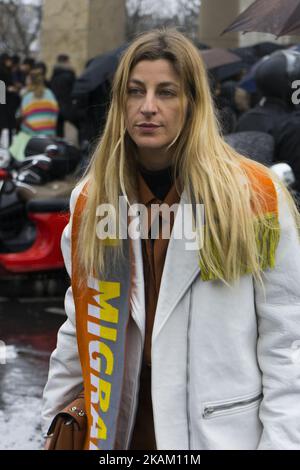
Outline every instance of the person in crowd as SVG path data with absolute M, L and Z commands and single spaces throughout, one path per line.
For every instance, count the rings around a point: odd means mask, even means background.
M 222 90 L 222 85 L 220 81 L 210 72 L 208 77 L 210 86 L 211 93 L 214 101 L 214 105 L 217 112 L 219 124 L 223 135 L 229 134 L 233 132 L 235 128 L 237 119 L 234 111 L 229 100 L 221 96 Z
M 45 62 L 41 61 L 37 62 L 36 62 L 34 66 L 34 70 L 39 70 L 43 76 L 44 80 L 45 87 L 51 89 L 51 85 L 49 80 L 47 80 L 48 67 L 47 66 Z
M 248 111 L 250 107 L 250 99 L 249 95 L 246 90 L 239 87 L 237 82 L 231 81 L 226 81 L 222 83 L 220 95 L 223 100 L 228 102 L 228 105 L 232 108 L 235 113 L 236 117 L 238 118 L 244 113 Z
M 21 60 L 19 56 L 18 55 L 14 55 L 11 57 L 12 61 L 12 80 L 15 87 L 16 87 L 19 93 L 22 88 L 23 87 L 22 80 L 22 73 L 20 69 Z
M 278 124 L 275 130 L 275 151 L 274 162 L 285 162 L 289 164 L 293 171 L 295 178 L 295 183 L 293 189 L 297 190 L 299 204 L 300 202 L 300 131 L 300 109 L 298 104 L 295 111 L 290 114 Z
M 20 102 L 17 88 L 13 80 L 12 68 L 13 62 L 11 57 L 8 54 L 4 53 L 0 55 L 0 81 L 4 82 L 5 86 L 6 104 L 0 104 L 0 136 L 3 129 L 8 129 L 9 133 L 9 139 L 11 143 L 13 133 L 17 126 L 15 115 Z
M 274 130 L 280 122 L 288 116 L 294 109 L 291 97 L 293 91 L 292 86 L 292 82 L 299 77 L 300 69 L 300 53 L 292 51 L 280 51 L 272 54 L 258 66 L 255 76 L 257 87 L 263 96 L 258 105 L 257 105 L 242 115 L 238 121 L 236 129 L 237 132 L 248 131 L 256 131 L 265 132 L 274 136 Z
M 249 110 L 250 106 L 250 101 L 248 93 L 237 86 L 239 85 L 234 80 L 229 80 L 222 83 L 219 83 L 215 92 L 215 105 L 219 112 L 219 119 L 221 126 L 224 135 L 234 132 L 235 130 L 238 118 L 245 112 Z
M 23 60 L 23 61 L 20 66 L 21 78 L 21 82 L 24 88 L 27 84 L 27 78 L 29 75 L 35 64 L 35 60 L 33 58 L 27 57 Z
M 267 449 L 300 449 L 300 383 L 298 346 L 300 335 L 300 272 L 299 215 L 288 192 L 267 168 L 242 156 L 226 143 L 220 133 L 205 67 L 197 49 L 184 35 L 172 28 L 143 33 L 131 43 L 121 58 L 112 87 L 112 99 L 105 127 L 87 171 L 72 193 L 70 204 L 71 219 L 62 236 L 62 250 L 71 282 L 65 298 L 67 320 L 59 330 L 56 348 L 51 357 L 48 381 L 44 390 L 43 427 L 45 433 L 55 416 L 84 390 L 87 430 L 84 448 L 95 450 L 128 449 L 132 450 Z M 46 447 L 52 442 L 48 435 Z
M 70 121 L 76 125 L 76 111 L 72 103 L 72 97 L 71 95 L 76 77 L 75 73 L 71 65 L 70 58 L 67 54 L 58 54 L 56 62 L 50 82 L 50 87 L 57 99 L 60 109 L 57 125 L 57 136 L 64 137 L 64 125 L 65 121 Z
M 21 120 L 21 130 L 26 133 L 32 135 L 41 135 L 56 136 L 56 131 L 57 120 L 59 109 L 58 104 L 52 91 L 45 87 L 44 80 L 44 76 L 39 69 L 30 71 L 26 93 L 23 95 L 19 112 L 19 116 Z

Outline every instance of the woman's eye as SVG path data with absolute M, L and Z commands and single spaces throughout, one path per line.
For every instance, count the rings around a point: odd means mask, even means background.
M 141 94 L 143 91 L 141 89 L 133 88 L 129 88 L 128 91 L 129 94 L 134 95 Z
M 171 90 L 160 90 L 159 92 L 158 90 L 158 95 L 169 97 L 174 96 L 176 96 L 176 92 L 175 92 Z M 128 92 L 129 95 L 142 95 L 144 94 L 144 90 L 136 88 L 129 88 L 127 92 Z
M 166 96 L 175 96 L 175 92 L 174 92 L 171 90 L 161 90 L 160 93 L 161 95 Z

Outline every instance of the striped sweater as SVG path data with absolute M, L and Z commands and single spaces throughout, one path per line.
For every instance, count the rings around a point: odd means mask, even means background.
M 21 103 L 21 113 L 22 119 L 21 130 L 32 135 L 56 135 L 56 126 L 59 109 L 58 104 L 51 90 L 46 88 L 42 97 L 37 99 L 32 92 L 25 93 Z

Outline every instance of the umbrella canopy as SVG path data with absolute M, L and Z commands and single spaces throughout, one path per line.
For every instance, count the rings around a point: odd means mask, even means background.
M 76 80 L 72 93 L 74 97 L 89 93 L 91 92 L 108 80 L 111 80 L 116 70 L 122 53 L 126 49 L 127 45 L 126 43 L 118 48 L 105 54 L 96 57 L 90 61 L 87 67 L 81 76 Z
M 221 66 L 241 61 L 240 57 L 226 49 L 218 48 L 213 48 L 201 51 L 201 55 L 208 69 L 212 69 Z
M 271 33 L 278 37 L 283 35 L 296 34 L 300 34 L 300 0 L 257 0 L 252 4 L 241 14 L 224 30 L 222 34 L 232 31 L 253 32 Z
M 253 66 L 259 59 L 276 51 L 286 48 L 286 46 L 279 44 L 271 42 L 263 42 L 250 46 L 234 48 L 230 48 L 229 50 L 240 57 L 243 61 L 247 67 Z
M 230 48 L 229 50 L 233 53 L 240 57 L 240 58 L 244 63 L 247 67 L 251 67 L 258 60 L 257 55 L 255 51 L 253 46 L 245 46 L 247 47 Z
M 243 62 L 239 56 L 233 53 L 226 49 L 218 48 L 211 48 L 211 49 L 199 51 L 202 57 L 208 70 L 210 70 L 217 79 L 222 80 L 234 75 L 239 72 L 244 66 Z

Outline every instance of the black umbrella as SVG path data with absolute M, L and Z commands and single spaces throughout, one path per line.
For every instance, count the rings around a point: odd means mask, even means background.
M 283 35 L 296 34 L 300 34 L 300 0 L 257 0 L 252 4 L 242 13 L 224 30 L 222 34 L 232 31 L 252 32 L 258 32 L 271 33 L 278 37 Z
M 267 55 L 271 55 L 274 52 L 287 48 L 288 46 L 272 42 L 262 42 L 254 45 L 253 47 L 256 55 L 259 59 Z
M 247 66 L 250 67 L 254 65 L 259 59 L 276 51 L 287 47 L 283 45 L 270 42 L 263 42 L 250 46 L 241 47 L 235 48 L 230 48 L 229 50 L 240 57 Z
M 213 76 L 217 79 L 221 81 L 226 79 L 240 72 L 244 68 L 244 64 L 239 56 L 230 51 L 226 49 L 218 48 L 211 48 L 211 49 L 199 51 L 202 57 L 208 70 L 213 73 Z
M 212 69 L 221 66 L 238 62 L 240 61 L 240 57 L 226 49 L 218 48 L 210 48 L 212 49 L 202 50 L 200 53 L 208 69 Z
M 90 61 L 87 67 L 83 73 L 76 81 L 73 89 L 72 94 L 75 98 L 81 95 L 87 94 L 93 91 L 101 85 L 108 80 L 111 80 L 118 66 L 120 58 L 123 52 L 127 47 L 127 43 L 118 48 L 105 54 L 96 57 Z
M 244 63 L 247 67 L 250 67 L 258 60 L 254 49 L 253 46 L 247 46 L 243 47 L 231 48 L 229 50 L 235 54 L 240 57 L 240 58 Z

